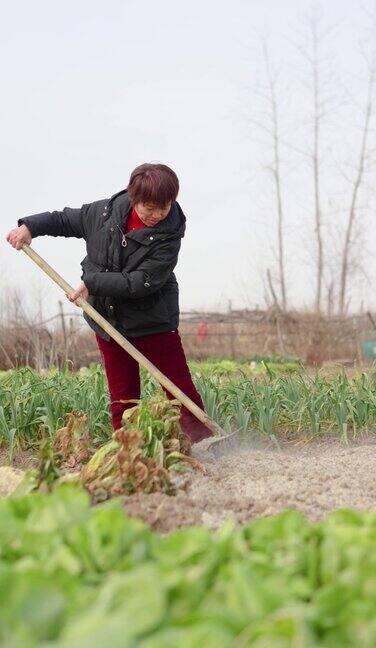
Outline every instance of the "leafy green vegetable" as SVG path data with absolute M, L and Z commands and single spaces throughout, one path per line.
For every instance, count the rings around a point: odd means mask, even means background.
M 374 550 L 376 534 L 376 512 L 337 511 L 318 524 L 310 524 L 299 512 L 288 510 L 276 516 L 258 519 L 238 530 L 229 522 L 217 534 L 204 527 L 188 528 L 159 538 L 141 522 L 126 517 L 117 500 L 90 509 L 88 493 L 66 483 L 48 494 L 36 493 L 0 501 L 0 644 L 12 648 L 100 648 L 108 643 L 113 648 L 195 648 L 201 644 L 206 647 L 301 648 L 373 648 L 376 644 L 376 558 Z

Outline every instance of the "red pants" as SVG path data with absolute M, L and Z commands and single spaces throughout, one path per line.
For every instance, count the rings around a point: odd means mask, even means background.
M 204 409 L 203 401 L 195 387 L 190 374 L 180 336 L 177 330 L 133 338 L 129 341 L 193 401 L 202 409 Z M 112 339 L 106 341 L 96 334 L 97 341 L 105 368 L 111 400 L 112 425 L 115 430 L 121 427 L 121 420 L 124 409 L 135 405 L 131 403 L 127 405 L 116 401 L 140 398 L 140 380 L 138 363 Z M 180 424 L 184 432 L 194 443 L 212 435 L 211 431 L 183 406 L 181 406 Z M 164 389 L 169 399 L 174 399 L 173 395 Z

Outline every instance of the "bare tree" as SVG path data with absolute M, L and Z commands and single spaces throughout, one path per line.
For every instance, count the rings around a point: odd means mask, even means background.
M 369 138 L 371 130 L 371 121 L 374 110 L 376 74 L 376 53 L 374 49 L 371 60 L 367 60 L 368 70 L 366 101 L 363 116 L 363 122 L 359 154 L 357 166 L 354 177 L 351 182 L 351 187 L 350 202 L 344 241 L 341 257 L 340 283 L 339 292 L 339 311 L 342 315 L 346 313 L 348 306 L 348 299 L 347 295 L 349 274 L 352 266 L 352 253 L 354 249 L 355 238 L 354 231 L 357 218 L 359 203 L 359 198 L 369 155 Z
M 321 313 L 324 292 L 325 259 L 323 230 L 324 226 L 324 212 L 322 204 L 322 159 L 323 155 L 322 134 L 323 123 L 327 115 L 330 98 L 328 89 L 331 85 L 331 74 L 328 68 L 324 69 L 323 46 L 328 36 L 334 28 L 322 25 L 322 11 L 320 5 L 314 5 L 306 17 L 306 23 L 308 31 L 308 43 L 303 47 L 299 47 L 299 51 L 309 65 L 310 73 L 309 88 L 312 100 L 312 146 L 308 153 L 312 170 L 313 182 L 313 200 L 314 232 L 316 252 L 315 267 L 316 276 L 315 301 L 315 313 Z
M 280 310 L 280 306 L 278 300 L 274 287 L 270 269 L 269 267 L 267 270 L 267 277 L 268 287 L 273 300 L 274 308 L 278 311 Z
M 312 146 L 307 149 L 306 144 L 300 148 L 295 145 L 291 136 L 287 139 L 281 128 L 281 117 L 289 114 L 291 106 L 287 110 L 281 90 L 282 85 L 280 75 L 272 63 L 266 38 L 262 39 L 262 49 L 266 80 L 263 87 L 258 93 L 266 106 L 261 123 L 255 120 L 252 121 L 267 134 L 272 147 L 272 159 L 266 168 L 271 172 L 275 191 L 277 222 L 277 248 L 276 259 L 278 268 L 279 300 L 282 310 L 287 309 L 285 225 L 286 219 L 283 196 L 283 186 L 282 161 L 283 151 L 300 155 L 309 160 L 312 169 L 313 187 L 315 254 L 315 310 L 320 313 L 324 296 L 324 282 L 325 268 L 323 224 L 324 218 L 321 186 L 323 149 L 322 142 L 322 125 L 329 108 L 332 76 L 328 67 L 324 68 L 325 61 L 321 51 L 323 43 L 334 28 L 322 26 L 321 10 L 316 7 L 306 17 L 308 29 L 308 45 L 306 30 L 304 34 L 304 46 L 299 46 L 299 51 L 309 65 L 310 69 L 309 81 L 304 80 L 305 85 L 309 87 L 312 99 Z M 267 283 L 270 289 L 269 279 Z
M 267 150 L 269 159 L 263 166 L 271 175 L 274 190 L 277 226 L 277 249 L 273 248 L 273 254 L 277 259 L 278 273 L 275 281 L 278 286 L 278 301 L 283 310 L 287 310 L 286 267 L 284 237 L 284 215 L 282 191 L 281 154 L 281 130 L 279 117 L 281 109 L 281 92 L 279 86 L 280 76 L 272 63 L 266 37 L 257 36 L 257 41 L 261 43 L 261 51 L 264 63 L 264 72 L 262 76 L 263 80 L 254 91 L 254 96 L 260 100 L 260 117 L 253 115 L 248 119 L 257 129 L 261 133 L 266 135 L 266 144 L 264 139 L 261 146 Z M 267 282 L 263 281 L 265 287 L 270 291 L 270 268 L 267 272 Z M 273 303 L 277 297 L 275 293 L 271 295 Z
M 287 297 L 285 271 L 284 229 L 284 216 L 282 196 L 282 186 L 280 152 L 281 145 L 280 140 L 279 111 L 279 106 L 277 98 L 277 89 L 278 75 L 273 68 L 270 57 L 266 40 L 264 39 L 262 43 L 264 61 L 265 65 L 267 82 L 267 90 L 266 99 L 269 105 L 269 130 L 272 142 L 273 158 L 272 162 L 269 167 L 274 181 L 277 213 L 277 239 L 279 280 L 281 295 L 281 304 L 284 311 L 287 307 Z M 271 286 L 271 280 L 270 271 L 268 268 L 268 282 Z M 273 294 L 274 301 L 277 297 Z
M 313 121 L 314 130 L 313 141 L 313 153 L 312 158 L 314 183 L 315 230 L 317 245 L 317 260 L 316 273 L 317 271 L 315 308 L 316 312 L 320 312 L 321 308 L 321 304 L 324 264 L 324 256 L 322 230 L 322 213 L 320 195 L 320 177 L 319 173 L 320 157 L 320 128 L 321 124 L 320 77 L 320 70 L 318 56 L 319 39 L 318 32 L 318 21 L 315 16 L 311 22 L 312 44 L 312 59 L 311 63 L 312 67 L 313 83 L 313 102 L 314 106 Z
M 343 315 L 349 307 L 348 283 L 350 278 L 361 271 L 367 280 L 366 266 L 354 252 L 360 248 L 363 222 L 359 215 L 370 208 L 370 197 L 375 188 L 367 185 L 365 176 L 370 169 L 371 152 L 370 143 L 376 79 L 376 58 L 369 62 L 368 91 L 363 113 L 361 141 L 357 155 L 355 173 L 345 180 L 351 185 L 351 198 L 348 205 L 340 175 L 345 178 L 343 161 L 353 158 L 353 145 L 350 153 L 343 128 L 347 110 L 351 107 L 345 96 L 344 85 L 333 62 L 331 34 L 338 28 L 324 22 L 322 8 L 316 3 L 305 18 L 303 38 L 298 48 L 305 65 L 300 85 L 303 95 L 296 94 L 298 101 L 309 93 L 307 118 L 299 119 L 295 105 L 288 100 L 288 93 L 284 92 L 281 76 L 272 63 L 267 42 L 262 38 L 263 69 L 262 82 L 252 96 L 262 100 L 261 118 L 251 120 L 263 135 L 262 156 L 268 155 L 266 168 L 273 184 L 276 216 L 275 234 L 278 245 L 273 245 L 274 265 L 265 264 L 268 269 L 263 283 L 270 303 L 278 303 L 281 310 L 287 308 L 286 266 L 291 243 L 286 236 L 286 229 L 294 217 L 294 205 L 290 216 L 291 195 L 294 199 L 297 186 L 296 214 L 308 212 L 312 224 L 308 231 L 299 224 L 301 242 L 308 235 L 307 243 L 314 256 L 314 305 L 317 315 L 325 311 L 332 316 L 337 308 Z M 299 197 L 300 188 L 298 182 L 289 183 L 289 174 L 297 172 L 297 179 L 306 180 L 307 170 L 311 181 L 312 193 L 307 207 L 307 195 Z M 354 122 L 352 114 L 346 130 L 354 140 Z M 294 123 L 294 137 L 291 127 L 287 138 L 285 126 Z M 360 194 L 366 199 L 362 205 Z M 306 164 L 299 163 L 299 156 Z

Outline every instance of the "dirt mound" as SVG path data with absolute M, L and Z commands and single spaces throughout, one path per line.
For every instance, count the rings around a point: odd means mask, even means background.
M 18 469 L 15 469 L 9 466 L 0 466 L 0 498 L 6 497 L 12 494 L 24 476 L 24 472 Z
M 288 507 L 300 510 L 312 521 L 320 519 L 333 509 L 348 507 L 363 510 L 376 509 L 376 441 L 373 437 L 348 447 L 338 441 L 328 440 L 300 447 L 285 447 L 280 450 L 269 448 L 244 450 L 215 460 L 203 450 L 195 455 L 205 462 L 209 474 L 193 472 L 188 475 L 184 488 L 174 497 L 159 494 L 149 495 L 133 495 L 125 499 L 125 510 L 130 515 L 140 517 L 157 530 L 164 532 L 192 524 L 204 524 L 216 529 L 227 519 L 232 519 L 235 523 L 242 524 L 254 517 L 274 514 Z

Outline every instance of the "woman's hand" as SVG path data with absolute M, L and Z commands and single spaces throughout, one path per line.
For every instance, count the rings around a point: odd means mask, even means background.
M 18 250 L 22 249 L 23 246 L 26 242 L 29 246 L 32 240 L 32 236 L 29 230 L 25 224 L 22 225 L 10 231 L 6 237 L 6 239 L 10 244 L 14 248 Z
M 89 292 L 84 282 L 82 281 L 81 281 L 78 287 L 73 292 L 68 294 L 68 292 L 66 295 L 69 301 L 75 303 L 78 297 L 81 297 L 87 300 L 89 296 Z

